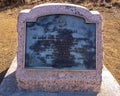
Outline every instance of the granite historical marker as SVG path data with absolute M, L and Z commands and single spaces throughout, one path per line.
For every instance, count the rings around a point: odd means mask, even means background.
M 96 11 L 90 11 L 84 7 L 70 4 L 61 4 L 57 3 L 55 4 L 47 4 L 39 5 L 30 10 L 25 10 L 21 11 L 19 15 L 18 26 L 19 37 L 18 62 L 18 67 L 16 75 L 19 87 L 25 89 L 35 90 L 40 89 L 38 90 L 53 91 L 91 91 L 98 92 L 101 84 L 102 61 L 102 39 L 101 35 L 102 35 L 101 29 L 102 21 L 100 14 Z

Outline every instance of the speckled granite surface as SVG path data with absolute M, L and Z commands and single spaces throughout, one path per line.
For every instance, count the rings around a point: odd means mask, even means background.
M 17 84 L 17 83 L 15 75 L 17 64 L 17 58 L 15 58 L 12 63 L 12 64 L 9 69 L 3 81 L 0 86 L 0 96 L 120 96 L 120 86 L 110 72 L 104 67 L 103 66 L 102 75 L 102 83 L 100 91 L 98 93 L 90 92 L 51 92 L 35 91 L 31 91 L 19 90 Z
M 19 45 L 18 50 L 18 65 L 16 73 L 16 76 L 19 88 L 26 89 L 35 90 L 39 89 L 39 90 L 56 92 L 59 91 L 89 91 L 98 92 L 100 88 L 102 78 L 101 74 L 102 70 L 102 19 L 98 11 L 90 11 L 84 7 L 70 4 L 60 4 L 56 3 L 58 4 L 48 4 L 35 6 L 33 9 L 29 10 L 24 10 L 20 12 L 18 23 L 18 32 L 19 36 L 18 45 Z M 38 17 L 47 15 L 51 15 L 52 14 L 63 14 L 72 15 L 80 17 L 82 17 L 85 19 L 86 23 L 91 23 L 89 22 L 96 23 L 96 70 L 91 70 L 93 71 L 87 70 L 81 70 L 73 71 L 67 70 L 69 71 L 61 70 L 55 70 L 53 71 L 49 70 L 45 70 L 25 69 L 25 45 L 26 27 L 26 22 L 28 22 L 35 21 Z

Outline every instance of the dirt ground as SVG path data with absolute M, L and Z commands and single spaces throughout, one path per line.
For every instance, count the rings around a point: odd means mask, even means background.
M 91 10 L 96 10 L 100 12 L 103 18 L 103 30 L 102 28 L 103 36 L 103 52 L 104 60 L 103 62 L 106 67 L 110 70 L 113 75 L 117 80 L 119 83 L 120 85 L 120 7 L 118 6 L 110 7 L 106 7 L 103 5 L 102 5 L 98 7 L 98 5 L 86 3 L 87 4 L 80 4 L 84 6 Z M 6 71 L 9 67 L 12 61 L 16 55 L 17 53 L 17 46 L 18 46 L 17 42 L 18 38 L 17 27 L 17 18 L 20 10 L 25 9 L 32 8 L 32 7 L 37 4 L 33 4 L 29 5 L 25 5 L 17 7 L 11 8 L 1 11 L 0 12 L 0 48 L 0 79 L 1 81 Z

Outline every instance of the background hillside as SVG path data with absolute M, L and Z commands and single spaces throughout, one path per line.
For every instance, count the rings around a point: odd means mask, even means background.
M 84 6 L 91 10 L 96 10 L 100 12 L 103 17 L 103 31 L 102 29 L 103 35 L 103 46 L 104 62 L 103 60 L 104 65 L 108 68 L 119 83 L 120 85 L 120 0 L 38 0 L 39 2 L 36 2 L 37 0 L 31 0 L 33 2 L 29 2 L 31 1 L 29 0 L 25 0 L 28 1 L 27 4 L 24 4 L 24 2 L 16 2 L 19 0 L 0 0 L 0 22 L 0 80 L 2 80 L 4 75 L 6 71 L 9 67 L 12 61 L 16 55 L 17 53 L 17 42 L 18 38 L 17 29 L 17 21 L 18 15 L 20 10 L 32 8 L 33 6 L 44 3 L 51 3 L 49 2 L 55 3 L 59 2 L 64 3 L 70 3 Z M 5 3 L 5 1 L 7 2 L 9 3 Z M 8 2 L 9 1 L 11 2 Z

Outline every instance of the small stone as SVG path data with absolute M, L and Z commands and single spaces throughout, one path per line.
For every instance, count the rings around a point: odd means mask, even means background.
M 105 3 L 100 3 L 100 7 L 104 7 L 105 5 Z
M 112 5 L 108 5 L 104 7 L 111 9 L 109 8 L 112 8 Z

